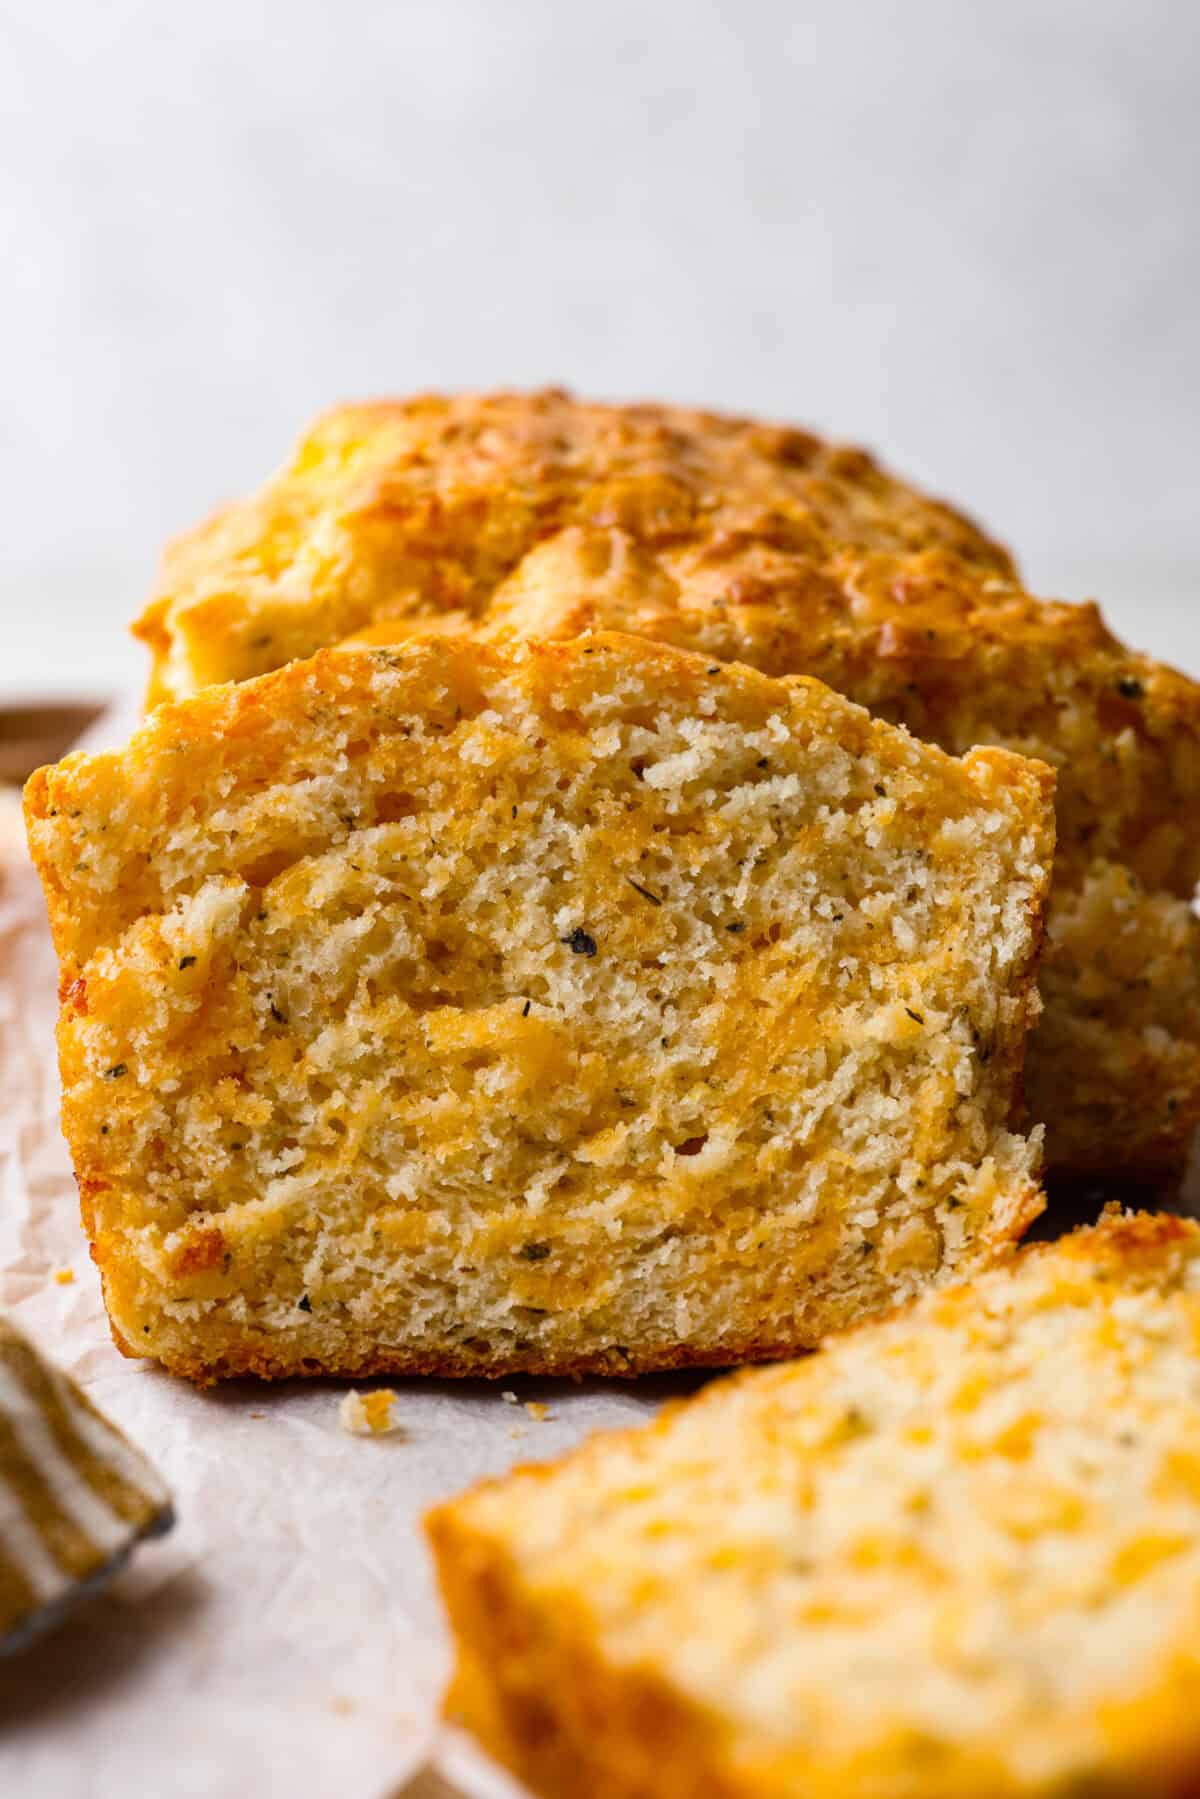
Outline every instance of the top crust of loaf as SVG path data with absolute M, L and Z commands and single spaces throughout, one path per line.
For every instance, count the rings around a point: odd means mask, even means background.
M 1040 1208 L 1036 1143 L 1011 1131 L 1053 842 L 1050 771 L 998 749 L 950 759 L 804 677 L 780 681 L 631 637 L 503 646 L 439 635 L 384 652 L 332 653 L 156 711 L 121 754 L 71 758 L 30 782 L 27 812 L 61 963 L 64 1119 L 118 1335 L 189 1374 L 434 1368 L 449 1372 L 644 1366 L 778 1354 L 1003 1247 Z
M 671 1799 L 712 1792 L 735 1799 L 781 1794 L 936 1799 L 1099 1791 L 1141 1796 L 1192 1793 L 1200 1776 L 1200 1372 L 1200 1226 L 1145 1215 L 1114 1217 L 1059 1243 L 1022 1250 L 1009 1264 L 845 1335 L 809 1361 L 735 1377 L 664 1413 L 652 1428 L 596 1438 L 559 1464 L 526 1468 L 436 1509 L 428 1523 L 463 1660 L 456 1702 L 474 1729 L 541 1791 L 632 1796 L 649 1753 L 643 1710 L 655 1703 L 678 1741 Z
M 674 406 L 589 404 L 552 391 L 435 396 L 340 407 L 319 419 L 300 442 L 287 466 L 255 496 L 232 505 L 168 547 L 154 597 L 135 629 L 156 653 L 152 700 L 185 696 L 208 682 L 245 678 L 304 656 L 380 619 L 480 618 L 496 591 L 521 578 L 526 559 L 576 527 L 643 547 L 648 575 L 665 586 L 691 556 L 735 580 L 753 541 L 770 545 L 809 586 L 818 607 L 839 596 L 835 554 L 849 547 L 899 553 L 937 546 L 1002 577 L 1013 573 L 1007 553 L 958 513 L 887 474 L 864 451 L 826 443 L 808 432 Z
M 478 628 L 488 633 L 563 638 L 591 629 L 634 633 L 779 675 L 806 673 L 954 753 L 996 741 L 1058 768 L 1059 853 L 1080 872 L 1099 859 L 1116 859 L 1146 885 L 1190 899 L 1200 867 L 1200 685 L 1125 647 L 1106 626 L 1096 606 L 1041 601 L 1021 589 L 1009 554 L 960 515 L 884 472 L 865 452 L 831 445 L 805 432 L 681 408 L 590 405 L 556 392 L 435 397 L 340 408 L 319 419 L 279 475 L 169 548 L 155 595 L 136 628 L 156 653 L 152 700 L 187 696 L 209 682 L 244 679 L 349 637 L 384 644 L 411 630 Z

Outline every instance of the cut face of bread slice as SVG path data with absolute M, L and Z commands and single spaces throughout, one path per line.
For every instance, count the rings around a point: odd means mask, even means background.
M 158 710 L 120 755 L 70 759 L 30 783 L 26 811 L 61 961 L 64 1118 L 117 1341 L 186 1374 L 626 1369 L 776 1356 L 1002 1249 L 1040 1209 L 1035 1144 L 1010 1131 L 1052 849 L 1052 777 L 1041 765 L 988 749 L 956 762 L 808 680 L 777 681 L 628 637 L 503 647 L 437 636 L 386 653 L 324 654 L 257 681 Z
M 1041 758 L 1059 770 L 1059 848 L 1043 989 L 1046 1019 L 1030 1043 L 1030 1114 L 1046 1123 L 1051 1168 L 1132 1177 L 1177 1169 L 1200 1117 L 1200 928 L 1188 909 L 1200 868 L 1200 685 L 1126 648 L 1107 630 L 1096 608 L 1039 601 L 1020 589 L 1008 553 L 958 514 L 920 494 L 863 455 L 797 431 L 677 408 L 590 405 L 556 393 L 441 396 L 339 409 L 317 422 L 279 476 L 169 549 L 154 599 L 137 628 L 154 652 L 153 698 L 186 696 L 208 681 L 245 678 L 363 629 L 392 635 L 437 620 L 535 636 L 568 635 L 591 628 L 635 632 L 777 675 L 806 672 L 955 754 L 988 742 Z
M 846 1335 L 812 1359 L 723 1381 L 645 1430 L 598 1438 L 557 1466 L 528 1468 L 435 1510 L 428 1525 L 461 1657 L 451 1709 L 546 1799 L 835 1798 L 939 1799 L 1101 1793 L 1143 1799 L 1194 1792 L 1200 1773 L 1200 1229 L 1188 1221 L 1115 1217 Z

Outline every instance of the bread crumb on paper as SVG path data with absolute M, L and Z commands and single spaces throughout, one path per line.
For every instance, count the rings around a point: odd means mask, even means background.
M 69 1267 L 64 1267 L 56 1270 L 54 1274 L 54 1279 L 56 1284 L 64 1286 L 73 1284 L 75 1280 L 75 1275 L 74 1270 Z
M 511 1406 L 515 1406 L 520 1403 L 517 1394 L 510 1390 L 504 1390 L 501 1394 L 501 1401 Z
M 537 1401 L 527 1401 L 524 1408 L 530 1418 L 536 1422 L 544 1422 L 551 1419 L 553 1415 L 548 1404 Z
M 381 1388 L 365 1393 L 350 1391 L 341 1400 L 339 1408 L 339 1420 L 343 1429 L 351 1434 L 362 1436 L 393 1434 L 401 1431 L 402 1427 L 392 1415 L 397 1396 L 393 1389 Z

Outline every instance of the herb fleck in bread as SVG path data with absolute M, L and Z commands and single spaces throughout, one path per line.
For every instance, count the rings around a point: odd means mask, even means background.
M 436 635 L 388 652 L 326 653 L 263 678 L 158 709 L 121 754 L 70 758 L 31 781 L 26 811 L 61 962 L 64 1119 L 117 1342 L 201 1381 L 235 1373 L 615 1371 L 776 1356 L 1001 1251 L 1040 1210 L 1036 1143 L 1012 1129 L 1052 847 L 1052 775 L 1041 765 L 991 749 L 954 761 L 805 678 L 781 682 L 631 637 L 506 646 Z
M 1043 979 L 1045 1017 L 1029 1048 L 1030 1111 L 1046 1123 L 1051 1167 L 1134 1176 L 1178 1168 L 1200 1115 L 1200 928 L 1188 907 L 1200 870 L 1200 686 L 1126 647 L 1107 630 L 1096 608 L 1039 601 L 1021 590 L 1008 554 L 956 512 L 916 492 L 862 454 L 800 432 L 681 408 L 590 405 L 553 393 L 446 396 L 341 408 L 317 422 L 279 477 L 172 546 L 139 631 L 155 652 L 153 696 L 185 696 L 207 681 L 244 678 L 366 627 L 390 633 L 434 620 L 546 636 L 594 628 L 633 631 L 778 675 L 808 673 L 955 754 L 991 742 L 1039 757 L 1059 769 L 1059 850 Z
M 1116 1217 L 854 1331 L 807 1360 L 722 1381 L 645 1430 L 598 1438 L 557 1466 L 528 1468 L 436 1509 L 428 1525 L 461 1658 L 450 1708 L 546 1799 L 977 1799 L 981 1795 L 1181 1799 L 1200 1782 L 1200 1227 L 1174 1218 Z

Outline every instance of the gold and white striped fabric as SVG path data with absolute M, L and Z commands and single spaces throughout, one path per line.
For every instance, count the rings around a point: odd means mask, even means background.
M 86 1593 L 116 1572 L 140 1539 L 166 1531 L 173 1521 L 169 1494 L 153 1467 L 91 1404 L 71 1380 L 45 1362 L 16 1328 L 0 1317 L 0 1655 L 16 1651 Z

